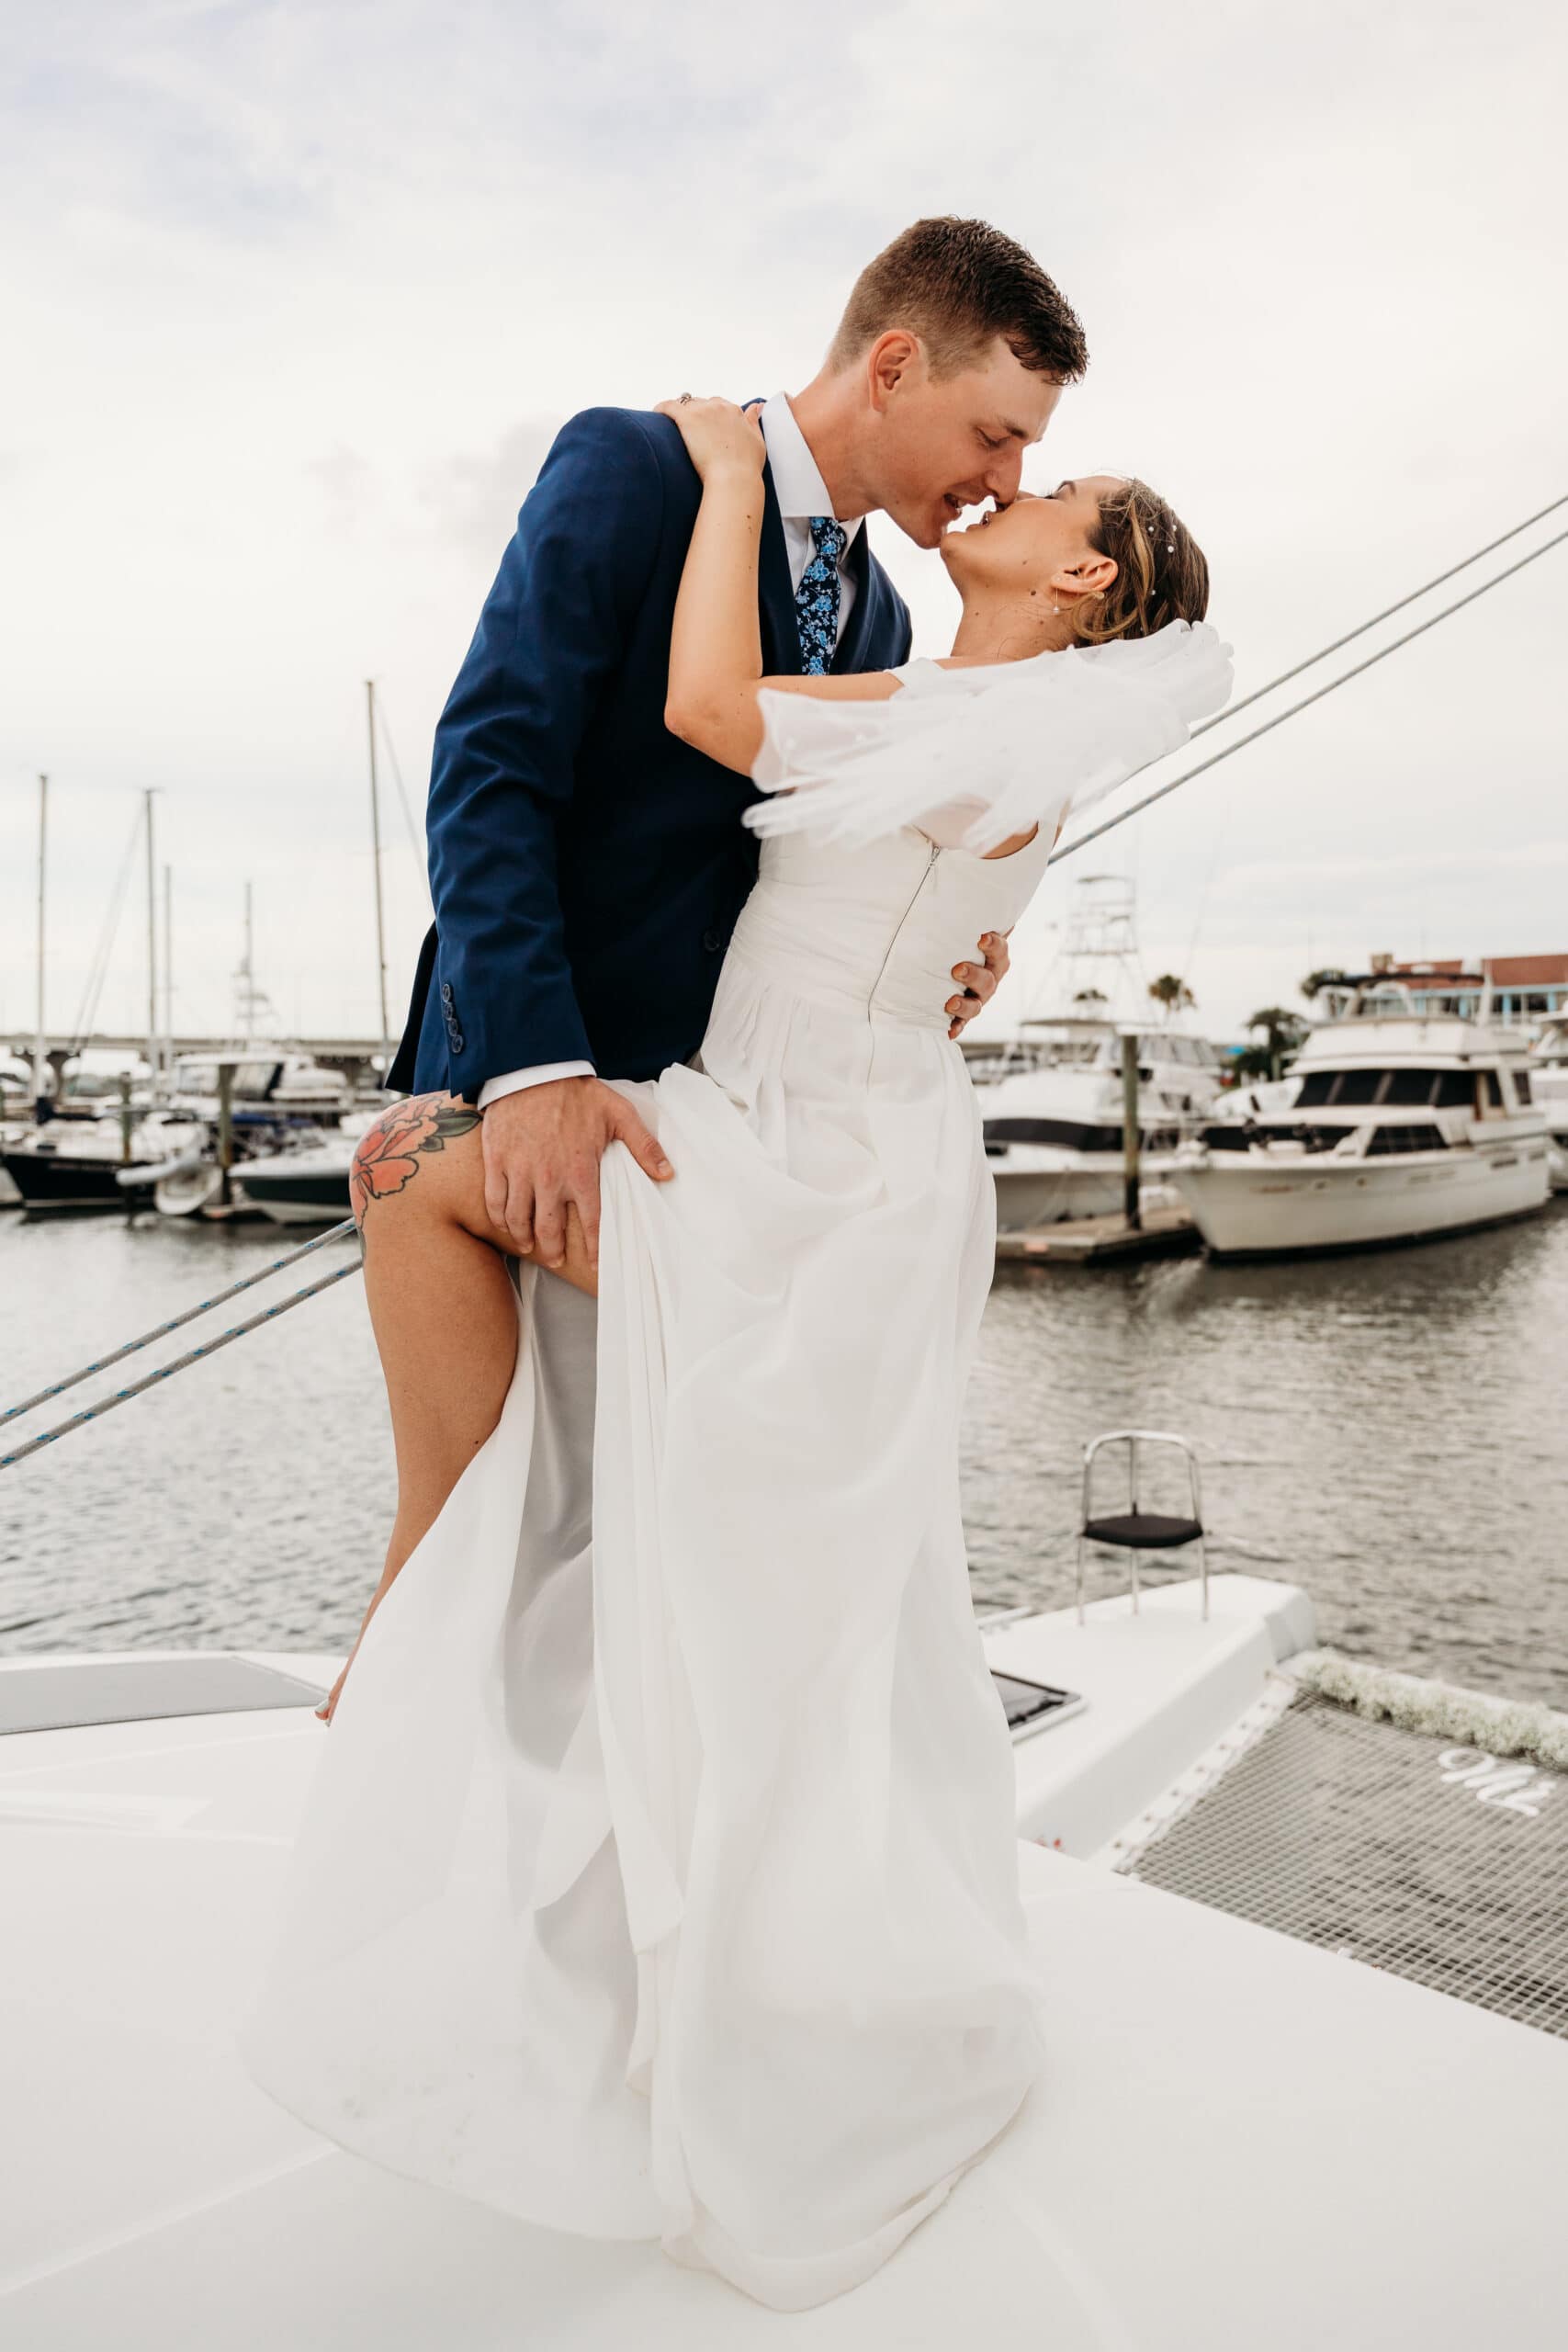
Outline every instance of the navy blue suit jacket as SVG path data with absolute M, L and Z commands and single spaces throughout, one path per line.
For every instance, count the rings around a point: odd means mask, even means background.
M 671 734 L 663 724 L 673 607 L 701 490 L 674 424 L 653 413 L 593 408 L 563 426 L 526 501 L 435 734 L 426 828 L 434 920 L 420 953 L 405 1035 L 385 1079 L 389 1089 L 476 1097 L 487 1078 L 545 1062 L 589 1057 L 604 1077 L 647 1078 L 695 1051 L 706 1024 L 723 951 L 757 873 L 758 842 L 739 820 L 756 787 Z M 858 588 L 832 666 L 842 673 L 897 667 L 910 654 L 909 614 L 860 532 L 849 552 Z M 771 478 L 767 478 L 759 576 L 764 672 L 798 673 L 802 667 L 785 544 Z

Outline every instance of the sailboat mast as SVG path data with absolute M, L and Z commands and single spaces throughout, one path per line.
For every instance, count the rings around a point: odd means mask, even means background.
M 148 1014 L 147 1023 L 148 1052 L 152 1094 L 157 1096 L 161 1067 L 157 1011 L 158 957 L 157 959 L 153 787 L 144 788 L 147 944 Z
M 244 1036 L 248 1042 L 254 1035 L 254 996 L 253 954 L 253 884 L 248 878 L 245 884 L 244 923 L 243 991 L 242 1001 L 242 1016 Z
M 174 1062 L 172 992 L 172 867 L 166 863 L 163 870 L 164 890 L 163 931 L 164 934 L 163 983 L 164 1003 L 164 1035 L 167 1068 L 172 1075 Z
M 369 777 L 377 948 L 378 995 L 379 1017 L 379 1036 L 384 1062 L 389 1042 L 387 987 L 387 975 L 376 733 L 375 687 L 373 680 L 366 681 L 369 768 Z
M 39 780 L 36 1014 L 34 1069 L 34 1101 L 41 1098 L 45 1091 L 44 1075 L 46 1065 L 45 1000 L 45 897 L 48 775 L 39 774 Z

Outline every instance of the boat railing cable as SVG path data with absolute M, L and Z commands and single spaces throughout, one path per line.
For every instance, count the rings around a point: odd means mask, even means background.
M 1053 851 L 1046 865 L 1055 863 L 1078 850 L 1299 714 L 1495 588 L 1567 539 L 1568 529 L 1549 539 L 1479 585 L 1296 702 L 1094 827 Z M 1218 716 L 1223 719 L 1235 715 L 1229 710 Z M 1300 664 L 1294 674 L 1312 664 Z M 1274 689 L 1258 689 L 1258 695 Z
M 1568 503 L 1566 492 L 1536 512 L 1344 634 L 1332 640 L 1191 730 L 1190 741 L 1235 718 L 1243 711 L 1407 607 Z
M 60 1424 L 0 1456 L 0 1469 L 6 1468 L 190 1365 L 361 1270 L 362 1261 L 358 1255 L 330 1273 L 123 1388 L 110 1394 Z M 179 1329 L 321 1248 L 356 1232 L 354 1218 L 349 1218 L 290 1252 L 0 1414 L 1 1427 Z

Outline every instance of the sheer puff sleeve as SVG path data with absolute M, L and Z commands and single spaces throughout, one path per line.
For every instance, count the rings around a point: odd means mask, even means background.
M 884 702 L 823 701 L 767 688 L 759 696 L 764 740 L 751 774 L 766 798 L 747 808 L 744 820 L 757 834 L 806 831 L 821 840 L 860 844 L 910 825 L 981 853 L 1038 824 L 1054 831 L 1066 815 L 1098 801 L 1136 771 L 1181 746 L 1197 720 L 1222 707 L 1232 689 L 1231 650 L 1208 623 L 1174 622 L 1148 638 L 1042 654 L 1014 662 L 947 671 L 924 659 L 902 666 L 900 691 Z

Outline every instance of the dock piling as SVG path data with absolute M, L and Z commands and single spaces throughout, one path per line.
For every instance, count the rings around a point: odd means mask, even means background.
M 1123 1216 L 1129 1232 L 1140 1229 L 1140 1137 L 1138 1106 L 1138 1060 L 1139 1038 L 1136 1032 L 1123 1031 L 1122 1037 L 1122 1119 L 1123 1136 Z

